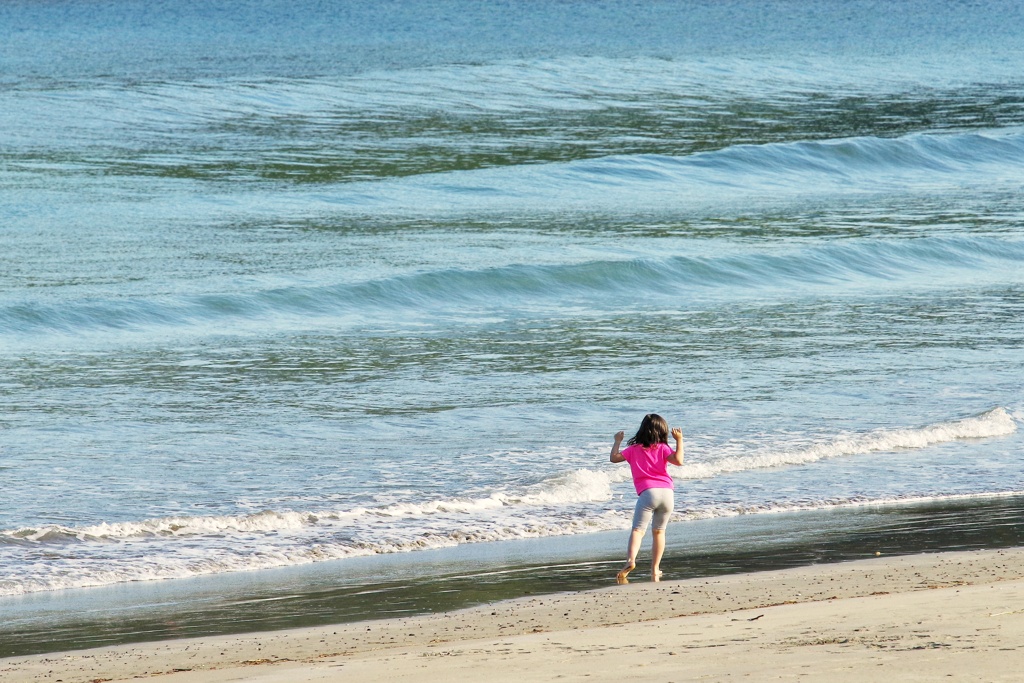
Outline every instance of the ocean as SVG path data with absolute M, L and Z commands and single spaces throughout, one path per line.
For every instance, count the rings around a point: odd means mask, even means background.
M 694 570 L 687 559 L 713 547 L 720 571 L 762 567 L 773 539 L 799 537 L 800 561 L 819 561 L 837 529 L 859 535 L 834 560 L 876 550 L 907 520 L 935 541 L 904 552 L 1020 543 L 1024 504 L 1024 11 L 1017 2 L 565 1 L 558 2 L 237 0 L 149 3 L 132 0 L 17 0 L 0 4 L 0 612 L 5 654 L 145 638 L 154 619 L 114 632 L 111 614 L 173 603 L 186 612 L 199 595 L 217 595 L 222 631 L 278 626 L 280 621 L 243 618 L 243 605 L 286 584 L 308 610 L 323 587 L 359 583 L 318 616 L 324 623 L 602 583 L 621 557 L 635 497 L 626 466 L 608 463 L 612 435 L 656 411 L 686 434 L 665 572 L 671 578 Z M 393 586 L 421 597 L 407 608 L 386 603 Z M 437 605 L 423 598 L 440 584 L 458 594 Z M 483 576 L 515 577 L 489 593 L 479 587 Z M 354 605 L 386 579 L 385 598 Z M 75 619 L 78 636 L 53 637 Z

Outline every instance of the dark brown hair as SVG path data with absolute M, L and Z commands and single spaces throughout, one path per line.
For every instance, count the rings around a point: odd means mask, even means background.
M 639 444 L 645 447 L 649 447 L 657 443 L 668 443 L 669 429 L 667 422 L 659 415 L 651 413 L 644 417 L 639 429 L 633 437 L 628 440 L 627 444 L 632 445 Z

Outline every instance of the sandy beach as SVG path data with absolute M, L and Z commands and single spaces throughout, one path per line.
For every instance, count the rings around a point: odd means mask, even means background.
M 485 676 L 488 681 L 559 680 L 613 681 L 623 679 L 661 681 L 818 679 L 827 675 L 830 681 L 1019 680 L 1024 644 L 1024 548 L 872 558 L 862 561 L 653 584 L 640 574 L 630 585 L 502 602 L 444 614 L 235 636 L 157 642 L 0 660 L 0 681 L 97 682 L 156 677 L 168 683 L 200 683 L 228 681 L 414 680 L 424 682 Z

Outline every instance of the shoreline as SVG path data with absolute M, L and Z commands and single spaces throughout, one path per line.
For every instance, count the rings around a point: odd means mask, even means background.
M 167 581 L 129 583 L 95 588 L 37 593 L 0 599 L 0 658 L 154 641 L 275 631 L 453 611 L 513 599 L 605 588 L 621 564 L 625 532 L 600 533 L 459 546 L 454 548 L 317 563 L 290 568 Z M 921 504 L 743 516 L 670 524 L 668 549 L 663 566 L 666 580 L 709 578 L 873 558 L 878 551 L 885 557 L 952 551 L 1024 547 L 1024 496 L 943 505 Z M 649 539 L 641 552 L 638 572 L 644 572 Z
M 815 667 L 815 660 L 850 669 L 850 680 L 874 680 L 862 667 L 879 659 L 930 675 L 954 675 L 985 671 L 987 681 L 1018 672 L 1011 669 L 1024 645 L 1024 547 L 1013 548 L 886 557 L 769 571 L 653 583 L 636 579 L 631 585 L 510 600 L 445 613 L 240 635 L 186 639 L 0 659 L 0 682 L 119 680 L 155 676 L 169 683 L 203 683 L 227 680 L 307 680 L 360 679 L 441 681 L 450 676 L 454 662 L 467 673 L 481 673 L 498 659 L 515 660 L 515 670 L 486 669 L 490 680 L 533 680 L 543 672 L 570 670 L 596 681 L 622 677 L 622 662 L 651 661 L 642 678 L 656 679 L 677 655 L 691 661 L 675 663 L 674 681 L 714 669 L 720 677 L 756 666 L 759 658 L 779 659 L 775 666 Z M 878 679 L 893 677 L 893 668 L 879 669 Z

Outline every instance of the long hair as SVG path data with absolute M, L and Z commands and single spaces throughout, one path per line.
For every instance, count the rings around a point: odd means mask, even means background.
M 645 447 L 649 447 L 657 443 L 668 443 L 669 427 L 665 419 L 659 415 L 651 413 L 646 415 L 643 419 L 639 429 L 633 437 L 628 440 L 627 445 L 634 445 L 639 444 Z

